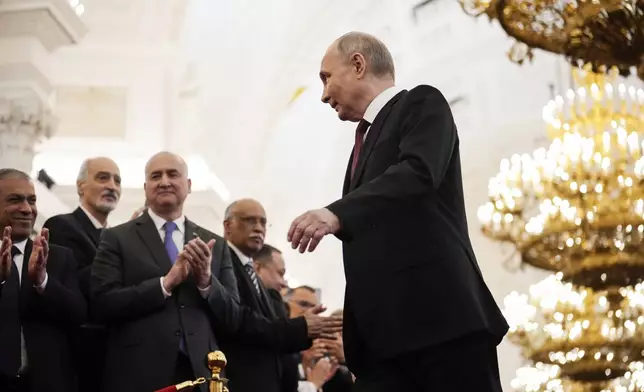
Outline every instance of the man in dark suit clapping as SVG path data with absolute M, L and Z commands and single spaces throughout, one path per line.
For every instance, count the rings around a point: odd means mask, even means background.
M 87 309 L 86 302 L 78 287 L 75 262 L 71 250 L 48 243 L 49 231 L 45 229 L 32 241 L 29 237 L 33 229 L 37 213 L 34 185 L 28 175 L 15 169 L 0 169 L 0 230 L 4 230 L 0 251 L 0 392 L 72 392 L 76 390 L 69 337 L 74 328 L 85 320 Z
M 108 325 L 109 331 L 105 378 L 105 389 L 109 391 L 130 392 L 151 391 L 198 377 L 210 377 L 205 360 L 207 353 L 219 349 L 219 343 L 214 331 L 220 329 L 231 335 L 242 335 L 249 344 L 283 345 L 302 330 L 314 335 L 323 332 L 326 324 L 320 320 L 272 321 L 239 304 L 239 295 L 228 246 L 222 238 L 188 220 L 183 213 L 183 206 L 191 187 L 186 163 L 180 156 L 166 152 L 161 152 L 152 157 L 145 166 L 146 180 L 144 185 L 148 209 L 141 216 L 121 225 L 104 231 L 91 271 L 92 310 L 96 318 Z M 207 386 L 201 385 L 201 390 L 205 392 Z
M 372 35 L 354 32 L 342 36 L 331 45 L 323 58 L 319 75 L 324 86 L 322 101 L 333 108 L 341 120 L 357 122 L 354 148 L 348 164 L 341 198 L 324 208 L 307 212 L 294 221 L 287 236 L 295 249 L 313 251 L 323 236 L 334 233 L 342 242 L 346 280 L 344 315 L 344 347 L 348 367 L 357 376 L 355 391 L 458 391 L 501 392 L 496 347 L 508 330 L 508 326 L 485 283 L 469 240 L 462 183 L 458 133 L 448 103 L 435 87 L 420 85 L 408 91 L 395 86 L 394 60 L 385 45 Z

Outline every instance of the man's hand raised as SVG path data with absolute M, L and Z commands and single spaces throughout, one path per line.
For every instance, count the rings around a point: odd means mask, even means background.
M 335 339 L 335 333 L 342 331 L 342 316 L 332 316 L 328 317 L 318 315 L 327 309 L 322 305 L 318 305 L 303 314 L 307 325 L 308 336 L 311 338 L 320 338 Z
M 2 239 L 2 243 L 0 247 L 0 283 L 1 283 L 7 280 L 11 271 L 13 261 L 11 256 L 12 244 L 11 236 L 12 228 L 9 226 L 5 227 Z

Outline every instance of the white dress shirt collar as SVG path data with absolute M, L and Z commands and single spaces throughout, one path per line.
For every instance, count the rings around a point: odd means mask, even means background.
M 167 221 L 154 212 L 151 208 L 148 208 L 148 213 L 156 226 L 157 230 L 161 231 L 165 230 L 164 226 Z M 185 235 L 185 217 L 183 214 L 178 218 L 173 221 L 177 225 L 177 229 L 180 233 Z
M 374 99 L 367 108 L 364 115 L 364 119 L 372 125 L 374 121 L 378 114 L 391 99 L 396 95 L 404 89 L 396 86 L 391 86 L 393 87 L 388 88 L 383 91 L 377 96 Z
M 103 225 L 81 204 L 80 206 L 79 204 L 80 209 L 84 212 L 90 221 L 96 229 L 101 229 L 106 228 L 108 227 L 107 223 L 105 226 Z
M 233 244 L 229 241 L 227 241 L 229 247 L 233 250 L 240 260 L 243 266 L 245 266 L 249 263 L 252 263 L 252 258 L 248 256 L 243 253 Z

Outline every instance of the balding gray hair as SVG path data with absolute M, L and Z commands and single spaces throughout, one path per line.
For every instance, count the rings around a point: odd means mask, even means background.
M 89 175 L 88 170 L 89 164 L 91 160 L 92 159 L 88 158 L 83 161 L 79 169 L 79 171 L 77 177 L 77 182 L 82 181 L 86 181 Z
M 189 175 L 189 171 L 187 163 L 183 157 L 177 154 L 173 153 L 169 151 L 162 151 L 155 154 L 146 162 L 145 169 L 144 168 L 147 177 L 148 168 L 150 163 L 150 162 L 160 156 L 171 156 L 177 158 L 181 163 L 183 167 L 185 174 L 186 177 L 190 176 Z
M 390 77 L 395 80 L 395 70 L 393 58 L 385 44 L 380 40 L 374 36 L 363 32 L 350 32 L 343 35 L 335 41 L 335 44 L 340 56 L 345 58 L 349 62 L 354 54 L 359 53 L 363 55 L 367 62 L 367 70 L 377 77 Z
M 0 170 L 0 180 L 15 179 L 31 181 L 31 177 L 26 173 L 17 169 L 11 168 L 3 168 L 1 169 Z
M 229 220 L 231 217 L 232 210 L 237 203 L 238 203 L 238 201 L 234 201 L 226 207 L 224 215 L 224 220 Z

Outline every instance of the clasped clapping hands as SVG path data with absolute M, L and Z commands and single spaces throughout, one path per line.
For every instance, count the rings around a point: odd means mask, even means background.
M 187 243 L 179 253 L 175 262 L 164 281 L 167 289 L 171 290 L 185 280 L 192 274 L 196 281 L 198 288 L 205 289 L 210 286 L 211 278 L 211 270 L 212 250 L 215 243 L 214 238 L 206 243 L 197 236 Z
M 40 234 L 35 237 L 28 262 L 28 277 L 35 286 L 41 286 L 45 280 L 47 274 L 46 269 L 49 252 L 49 232 L 46 228 L 41 230 Z M 10 226 L 4 229 L 2 240 L 0 247 L 0 282 L 6 281 L 10 275 L 13 262 L 11 253 L 13 245 L 11 237 L 12 231 Z

